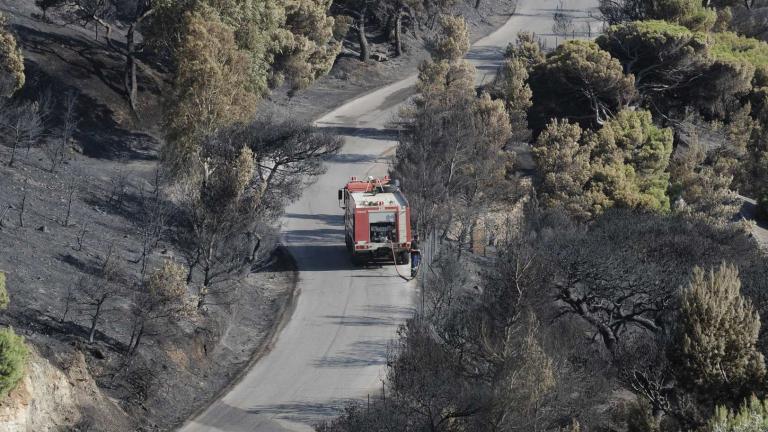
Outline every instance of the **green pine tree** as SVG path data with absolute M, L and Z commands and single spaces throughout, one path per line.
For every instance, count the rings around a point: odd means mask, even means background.
M 670 346 L 670 359 L 680 387 L 692 392 L 703 399 L 718 403 L 731 403 L 740 401 L 761 383 L 765 375 L 764 357 L 756 347 L 760 323 L 759 316 L 749 300 L 740 295 L 741 284 L 738 270 L 735 266 L 723 263 L 719 269 L 706 272 L 700 268 L 695 268 L 689 286 L 682 292 L 681 309 L 675 341 Z
M 24 375 L 26 367 L 26 363 L 29 353 L 22 336 L 18 336 L 11 328 L 0 329 L 0 399 L 4 398 L 17 384 Z
M 762 401 L 752 396 L 749 402 L 745 403 L 737 412 L 733 412 L 722 406 L 717 407 L 714 416 L 708 421 L 707 425 L 704 429 L 705 432 L 763 432 L 768 430 L 768 401 Z

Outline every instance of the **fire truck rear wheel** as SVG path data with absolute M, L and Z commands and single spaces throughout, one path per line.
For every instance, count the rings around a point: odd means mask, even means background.
M 362 266 L 366 264 L 367 260 L 362 256 L 358 254 L 353 254 L 351 258 L 352 258 L 352 264 L 355 266 Z
M 397 254 L 396 264 L 400 265 L 407 264 L 409 260 L 409 253 L 404 251 Z

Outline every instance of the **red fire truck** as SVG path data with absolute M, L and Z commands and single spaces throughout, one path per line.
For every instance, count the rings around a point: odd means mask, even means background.
M 345 230 L 346 244 L 354 263 L 361 264 L 374 259 L 394 259 L 398 265 L 408 263 L 411 240 L 410 209 L 405 197 L 399 188 L 399 183 L 386 176 L 382 178 L 369 177 L 363 180 L 352 177 L 345 187 L 338 191 L 339 205 L 345 209 Z

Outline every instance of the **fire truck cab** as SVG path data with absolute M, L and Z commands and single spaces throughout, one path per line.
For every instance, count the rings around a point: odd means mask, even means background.
M 396 264 L 406 264 L 410 257 L 409 253 L 411 241 L 410 209 L 406 199 L 399 188 L 399 183 L 386 176 L 382 178 L 369 177 L 363 180 L 352 177 L 345 187 L 338 191 L 339 206 L 345 210 L 345 237 L 347 247 L 355 264 L 362 264 L 374 259 L 395 259 Z

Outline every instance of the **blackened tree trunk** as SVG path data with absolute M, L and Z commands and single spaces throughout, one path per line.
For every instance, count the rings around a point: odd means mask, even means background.
M 132 333 L 131 341 L 129 344 L 129 349 L 128 354 L 133 355 L 136 351 L 141 341 L 142 337 L 144 333 L 145 323 L 144 319 L 142 319 L 139 324 L 134 336 Z
M 95 305 L 95 309 L 92 316 L 90 329 L 89 334 L 89 344 L 94 342 L 96 328 L 99 320 L 101 316 L 102 308 L 104 303 L 107 299 L 106 296 L 101 296 L 97 301 Z
M 398 11 L 395 22 L 395 40 L 396 56 L 403 56 L 402 41 L 402 25 L 403 13 L 402 11 Z
M 149 2 L 140 2 L 137 6 L 134 20 L 129 26 L 126 35 L 126 53 L 125 51 L 126 62 L 124 70 L 124 86 L 129 105 L 135 116 L 138 112 L 138 95 L 137 70 L 137 62 L 136 58 L 137 50 L 135 39 L 136 28 L 148 17 L 154 12 Z
M 360 60 L 364 62 L 368 61 L 370 57 L 369 45 L 366 34 L 366 30 L 365 26 L 366 22 L 366 10 L 364 7 L 359 13 L 357 31 L 358 29 L 358 34 L 360 49 Z
M 124 73 L 124 86 L 129 105 L 133 113 L 137 114 L 137 103 L 138 89 L 136 72 L 135 45 L 135 29 L 136 23 L 132 23 L 128 29 L 126 37 L 126 61 Z
M 478 9 L 480 5 L 482 0 L 476 0 L 475 3 L 474 9 Z
M 8 163 L 8 167 L 13 167 L 15 163 L 17 150 L 19 141 L 18 139 L 13 139 L 11 152 L 10 159 Z
M 394 27 L 395 23 L 396 15 L 392 14 L 394 15 L 388 15 L 386 18 L 384 25 L 384 34 L 386 38 L 387 41 L 392 41 Z

